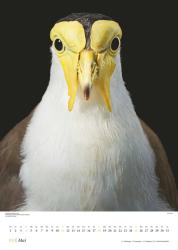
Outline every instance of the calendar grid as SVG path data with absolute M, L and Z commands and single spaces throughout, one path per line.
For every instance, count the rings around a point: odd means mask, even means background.
M 140 250 L 147 249 L 158 250 L 160 249 L 177 250 L 178 240 L 177 242 L 178 228 L 178 215 L 176 212 L 170 213 L 155 212 L 151 213 L 130 213 L 125 212 L 121 213 L 117 212 L 87 212 L 83 213 L 77 212 L 61 212 L 57 213 L 47 212 L 42 213 L 38 212 L 32 212 L 30 213 L 0 213 L 0 236 L 3 240 L 0 244 L 0 249 L 4 250 L 9 249 L 13 246 L 13 250 L 20 249 L 24 250 L 24 246 L 30 250 L 39 248 L 43 245 L 43 249 L 50 249 L 51 243 L 62 247 L 61 249 L 74 249 L 81 250 L 85 244 L 87 250 L 96 247 L 103 250 L 110 248 L 115 250 L 114 246 L 122 247 L 120 249 L 134 249 L 133 246 Z M 79 248 L 73 248 L 78 242 L 80 242 Z M 54 247 L 53 250 L 60 249 Z M 97 241 L 94 246 L 93 244 L 93 242 Z M 162 248 L 166 246 L 168 248 Z

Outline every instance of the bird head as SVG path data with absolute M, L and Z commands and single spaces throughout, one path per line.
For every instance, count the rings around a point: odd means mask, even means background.
M 121 29 L 118 23 L 105 16 L 98 14 L 72 14 L 56 23 L 50 33 L 50 37 L 53 43 L 54 50 L 62 66 L 67 86 L 68 86 L 68 94 L 69 98 L 68 103 L 68 107 L 69 111 L 72 111 L 75 102 L 76 96 L 79 86 L 81 87 L 85 100 L 89 100 L 93 85 L 98 89 L 107 108 L 110 112 L 112 109 L 110 91 L 110 80 L 115 68 L 115 57 L 120 51 L 120 42 L 122 35 Z

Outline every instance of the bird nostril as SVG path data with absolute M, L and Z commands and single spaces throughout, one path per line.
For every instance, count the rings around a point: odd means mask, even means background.
M 90 96 L 90 87 L 88 86 L 87 85 L 84 89 L 84 96 L 85 100 L 88 100 Z

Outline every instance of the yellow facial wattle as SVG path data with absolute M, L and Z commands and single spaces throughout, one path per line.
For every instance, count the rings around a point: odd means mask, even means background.
M 115 68 L 115 57 L 120 47 L 120 41 L 122 34 L 119 24 L 113 21 L 107 20 L 98 20 L 93 23 L 90 33 L 90 47 L 86 49 L 86 44 L 85 31 L 81 23 L 77 21 L 64 21 L 56 24 L 51 31 L 50 36 L 56 49 L 56 53 L 59 59 L 63 69 L 65 78 L 68 86 L 68 93 L 69 97 L 68 106 L 70 112 L 73 108 L 79 84 L 84 93 L 85 100 L 88 100 L 92 86 L 95 85 L 99 90 L 105 104 L 110 112 L 112 109 L 110 90 L 110 80 Z
M 73 107 L 75 100 L 78 87 L 78 66 L 79 56 L 80 52 L 84 49 L 86 42 L 85 37 L 85 33 L 82 24 L 81 24 L 77 21 L 67 21 L 69 22 L 63 21 L 65 22 L 60 22 L 56 24 L 55 25 L 51 31 L 50 36 L 50 37 L 53 42 L 57 39 L 61 40 L 64 46 L 64 50 L 60 51 L 56 50 L 56 52 L 63 68 L 65 77 L 68 87 L 68 93 L 69 97 L 68 106 L 69 111 L 70 111 L 74 108 Z
M 112 108 L 110 92 L 110 79 L 114 71 L 115 67 L 115 62 L 114 58 L 118 50 L 114 51 L 111 50 L 110 46 L 113 38 L 118 37 L 120 40 L 122 36 L 122 32 L 120 28 L 119 24 L 113 21 L 105 20 L 98 20 L 93 24 L 91 32 L 91 48 L 95 51 L 96 51 L 98 55 L 99 75 L 97 79 L 96 78 L 97 87 L 98 87 L 100 91 L 104 101 L 107 107 L 110 112 L 112 111 Z

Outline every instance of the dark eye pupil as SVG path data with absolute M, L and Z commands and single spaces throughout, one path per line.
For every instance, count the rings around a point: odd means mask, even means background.
M 54 44 L 56 49 L 59 51 L 61 51 L 63 48 L 63 44 L 60 39 L 56 39 Z
M 112 41 L 111 46 L 112 51 L 113 50 L 117 50 L 119 46 L 119 39 L 115 37 Z

